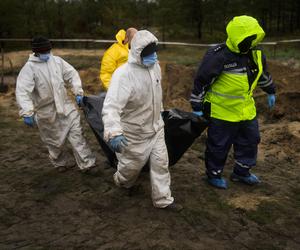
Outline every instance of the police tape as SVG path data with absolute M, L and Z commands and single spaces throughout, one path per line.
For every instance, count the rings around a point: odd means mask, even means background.
M 111 43 L 118 42 L 115 40 L 95 39 L 49 39 L 50 41 L 55 42 L 67 42 L 96 43 Z M 197 43 L 177 42 L 171 42 L 165 41 L 167 42 L 158 42 L 158 44 L 163 45 L 185 46 L 202 47 L 211 47 L 215 46 L 220 43 Z M 283 40 L 266 42 L 259 43 L 262 45 L 266 45 L 275 46 L 280 44 L 289 43 L 300 43 L 300 39 L 292 39 L 288 40 Z M 0 42 L 30 42 L 31 40 L 32 39 L 8 38 L 0 38 Z

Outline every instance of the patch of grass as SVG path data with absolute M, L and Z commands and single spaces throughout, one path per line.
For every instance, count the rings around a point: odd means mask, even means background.
M 66 60 L 69 63 L 77 70 L 85 69 L 89 68 L 100 67 L 100 58 L 97 56 L 73 56 L 67 55 L 63 57 L 65 61 Z
M 201 60 L 207 49 L 206 48 L 190 47 L 186 47 L 175 46 L 171 47 L 168 47 L 164 49 L 163 48 L 159 50 L 158 55 L 160 61 L 167 61 L 168 63 L 172 63 L 186 65 L 192 65 L 197 66 Z
M 179 46 L 169 46 L 166 48 L 161 48 L 158 53 L 160 61 L 166 61 L 169 63 L 173 63 L 185 65 L 191 65 L 198 66 L 202 59 L 208 48 L 203 47 L 203 48 L 199 47 Z M 267 58 L 271 59 L 286 60 L 293 58 L 300 61 L 300 49 L 298 44 L 280 44 L 275 47 L 273 46 L 263 46 L 264 53 L 266 54 Z
M 300 60 L 300 48 L 295 45 L 279 45 L 275 47 L 273 46 L 264 46 L 263 48 L 265 53 L 268 59 L 269 58 L 283 60 L 293 59 Z
M 184 216 L 188 223 L 196 227 L 200 230 L 209 231 L 214 231 L 216 226 L 217 225 L 221 226 L 222 222 L 224 218 L 228 218 L 230 213 L 231 213 L 232 209 L 218 193 L 218 192 L 209 187 L 203 189 L 202 198 L 197 200 L 193 200 L 186 203 L 183 212 Z
M 258 207 L 257 210 L 253 211 L 251 210 L 246 212 L 246 214 L 249 219 L 254 221 L 260 225 L 264 225 L 273 224 L 276 219 L 288 214 L 284 207 L 280 205 L 276 202 L 264 201 L 266 202 L 262 202 Z

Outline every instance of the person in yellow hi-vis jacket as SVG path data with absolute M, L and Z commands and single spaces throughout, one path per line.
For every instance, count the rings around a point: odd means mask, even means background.
M 204 57 L 195 77 L 193 90 L 190 99 L 194 113 L 200 116 L 204 115 L 209 121 L 209 125 L 207 135 L 205 158 L 206 171 L 208 183 L 215 187 L 225 189 L 227 188 L 227 182 L 222 176 L 224 166 L 231 146 L 233 145 L 235 163 L 231 177 L 231 181 L 238 181 L 250 185 L 254 185 L 260 182 L 259 178 L 250 171 L 256 164 L 258 144 L 260 139 L 255 103 L 253 96 L 254 89 L 258 86 L 267 94 L 268 107 L 273 108 L 275 104 L 275 85 L 270 74 L 267 70 L 266 58 L 257 44 L 262 41 L 265 35 L 264 31 L 255 18 L 246 15 L 234 17 L 228 24 L 226 29 L 228 37 L 225 43 L 210 48 Z
M 130 47 L 130 43 L 133 37 L 137 31 L 135 28 L 129 28 L 125 31 L 124 29 L 119 30 L 117 34 L 116 33 L 116 38 L 117 42 L 110 46 L 106 51 L 103 56 L 101 64 L 100 73 L 100 78 L 102 82 L 103 89 L 107 92 L 113 72 L 120 66 L 125 63 L 128 59 L 128 55 Z

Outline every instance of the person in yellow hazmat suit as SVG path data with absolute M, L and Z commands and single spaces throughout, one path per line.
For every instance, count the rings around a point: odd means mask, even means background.
M 130 47 L 130 43 L 133 37 L 137 31 L 135 28 L 129 28 L 125 31 L 124 29 L 119 30 L 117 34 L 116 33 L 116 38 L 117 42 L 112 45 L 108 48 L 104 54 L 101 62 L 100 73 L 100 78 L 102 82 L 103 89 L 107 92 L 113 72 L 120 66 L 125 63 L 128 59 L 128 55 Z

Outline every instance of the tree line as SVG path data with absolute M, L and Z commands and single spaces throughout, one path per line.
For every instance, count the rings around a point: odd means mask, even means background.
M 225 29 L 226 25 L 231 18 L 237 15 L 247 14 L 257 18 L 267 33 L 268 37 L 293 36 L 300 35 L 300 1 L 296 0 L 182 0 L 0 0 L 0 37 L 5 38 L 30 38 L 38 34 L 42 34 L 51 38 L 113 38 L 118 29 L 132 26 L 139 29 L 146 28 L 158 35 L 161 40 L 165 40 L 216 41 L 226 38 Z

